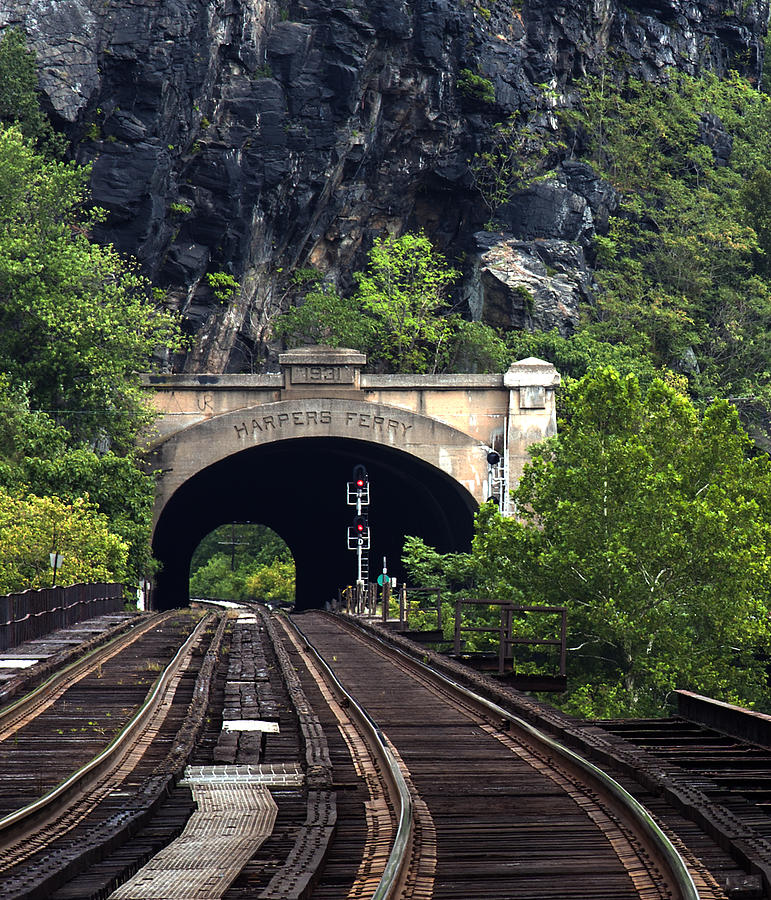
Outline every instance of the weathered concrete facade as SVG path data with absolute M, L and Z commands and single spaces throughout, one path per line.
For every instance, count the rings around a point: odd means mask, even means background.
M 480 503 L 495 495 L 506 513 L 507 488 L 518 480 L 530 444 L 554 433 L 556 426 L 554 390 L 560 380 L 552 365 L 532 358 L 514 364 L 505 375 L 383 376 L 364 373 L 365 357 L 356 351 L 312 347 L 281 354 L 279 375 L 147 376 L 146 383 L 161 414 L 149 455 L 158 472 L 153 547 L 161 566 L 155 593 L 161 608 L 187 603 L 190 560 L 196 545 L 214 528 L 233 521 L 265 524 L 283 538 L 293 554 L 296 568 L 296 600 L 300 608 L 322 605 L 354 577 L 346 536 L 352 515 L 344 493 L 354 465 L 364 464 L 370 474 L 371 494 L 368 516 L 373 568 L 388 560 L 389 572 L 399 576 L 405 539 L 415 535 L 442 552 L 468 550 L 473 533 L 473 514 Z M 491 466 L 488 458 L 494 449 L 501 461 Z
M 467 491 L 477 505 L 491 496 L 489 452 L 496 449 L 503 462 L 501 491 L 516 484 L 527 458 L 527 447 L 556 433 L 555 389 L 561 379 L 551 364 L 532 358 L 516 362 L 504 375 L 373 375 L 362 372 L 366 357 L 356 351 L 309 347 L 282 354 L 280 375 L 148 376 L 145 384 L 154 391 L 154 404 L 161 414 L 152 448 L 160 472 L 155 521 L 172 494 L 194 474 L 240 451 L 273 442 L 318 437 L 363 441 L 400 450 L 444 472 Z

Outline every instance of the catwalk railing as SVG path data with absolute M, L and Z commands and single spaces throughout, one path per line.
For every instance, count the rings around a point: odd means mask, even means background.
M 0 596 L 0 651 L 5 651 L 25 641 L 38 638 L 58 629 L 68 627 L 90 618 L 124 610 L 123 584 L 114 583 L 97 584 L 78 584 L 67 587 L 56 587 Z
M 473 666 L 489 669 L 489 661 L 495 661 L 499 675 L 513 674 L 523 689 L 544 690 L 564 690 L 567 676 L 567 609 L 561 606 L 518 605 L 494 598 L 444 596 L 439 588 L 412 588 L 384 579 L 382 585 L 359 583 L 341 590 L 336 608 L 353 616 L 382 621 L 383 625 L 397 629 L 414 640 L 435 645 L 443 652 L 449 652 Z

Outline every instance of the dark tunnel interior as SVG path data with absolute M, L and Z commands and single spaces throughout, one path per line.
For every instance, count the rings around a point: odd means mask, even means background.
M 370 578 L 382 571 L 383 558 L 387 558 L 388 574 L 402 580 L 401 553 L 405 535 L 417 535 L 443 552 L 469 549 L 476 503 L 466 489 L 442 471 L 402 451 L 372 443 L 340 438 L 301 438 L 246 449 L 203 470 L 180 487 L 165 506 L 154 533 L 153 550 L 162 567 L 157 576 L 153 605 L 160 610 L 186 605 L 189 599 L 189 568 L 192 555 L 200 540 L 216 527 L 232 521 L 260 523 L 269 526 L 285 540 L 294 555 L 297 572 L 297 609 L 319 608 L 337 596 L 338 589 L 356 581 L 356 552 L 347 549 L 347 527 L 353 523 L 355 508 L 346 505 L 346 483 L 352 479 L 353 466 L 363 464 L 368 470 L 370 485 L 369 523 L 371 536 Z

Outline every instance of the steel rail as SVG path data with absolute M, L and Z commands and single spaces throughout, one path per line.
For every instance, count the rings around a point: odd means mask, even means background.
M 156 680 L 141 706 L 123 728 L 99 754 L 41 797 L 0 819 L 0 842 L 9 843 L 67 808 L 76 792 L 83 791 L 107 771 L 116 758 L 147 724 L 159 707 L 169 683 L 183 664 L 188 654 L 212 619 L 212 615 L 208 615 L 200 621 Z
M 397 761 L 387 745 L 385 736 L 377 724 L 342 684 L 324 658 L 313 645 L 302 630 L 291 618 L 287 617 L 288 621 L 298 634 L 321 668 L 337 693 L 346 700 L 349 712 L 353 711 L 359 722 L 374 743 L 386 766 L 398 793 L 400 807 L 397 829 L 393 844 L 379 884 L 372 896 L 372 900 L 389 900 L 397 897 L 403 882 L 414 831 L 414 816 L 412 799 L 407 785 Z
M 700 900 L 698 891 L 691 875 L 682 857 L 668 837 L 645 807 L 641 804 L 613 778 L 597 766 L 506 709 L 463 685 L 444 673 L 440 672 L 398 647 L 356 626 L 350 625 L 364 638 L 382 646 L 390 653 L 398 655 L 437 684 L 450 687 L 487 712 L 510 722 L 543 746 L 549 749 L 584 772 L 597 782 L 626 809 L 635 823 L 639 825 L 667 866 L 679 892 L 681 900 Z
M 166 621 L 175 612 L 164 612 L 150 617 L 88 651 L 49 676 L 32 690 L 0 709 L 0 732 L 9 727 L 15 719 L 23 718 L 45 700 L 45 695 L 52 690 L 71 686 L 83 677 L 101 661 L 133 643 L 152 628 Z

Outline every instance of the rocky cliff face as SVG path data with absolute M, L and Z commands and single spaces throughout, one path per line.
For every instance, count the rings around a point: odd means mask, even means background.
M 642 78 L 655 79 L 670 65 L 689 71 L 737 69 L 758 78 L 768 9 L 764 0 L 425 0 L 7 0 L 0 4 L 0 27 L 21 26 L 38 56 L 41 89 L 53 120 L 72 138 L 76 159 L 93 164 L 92 195 L 110 213 L 100 236 L 135 256 L 186 318 L 196 346 L 181 364 L 188 371 L 249 371 L 271 364 L 270 321 L 291 300 L 289 274 L 298 266 L 317 266 L 345 289 L 375 236 L 421 226 L 450 258 L 464 257 L 465 277 L 460 293 L 474 315 L 501 326 L 572 328 L 593 284 L 584 252 L 614 206 L 613 192 L 581 164 L 563 164 L 554 176 L 517 196 L 502 212 L 504 232 L 482 232 L 487 213 L 471 181 L 467 165 L 491 124 L 515 112 L 547 111 L 543 85 L 559 94 L 572 77 L 598 69 L 611 52 Z M 205 275 L 227 271 L 243 284 L 239 295 L 223 303 L 214 296 Z M 465 68 L 493 84 L 495 102 L 484 102 L 458 87 Z

